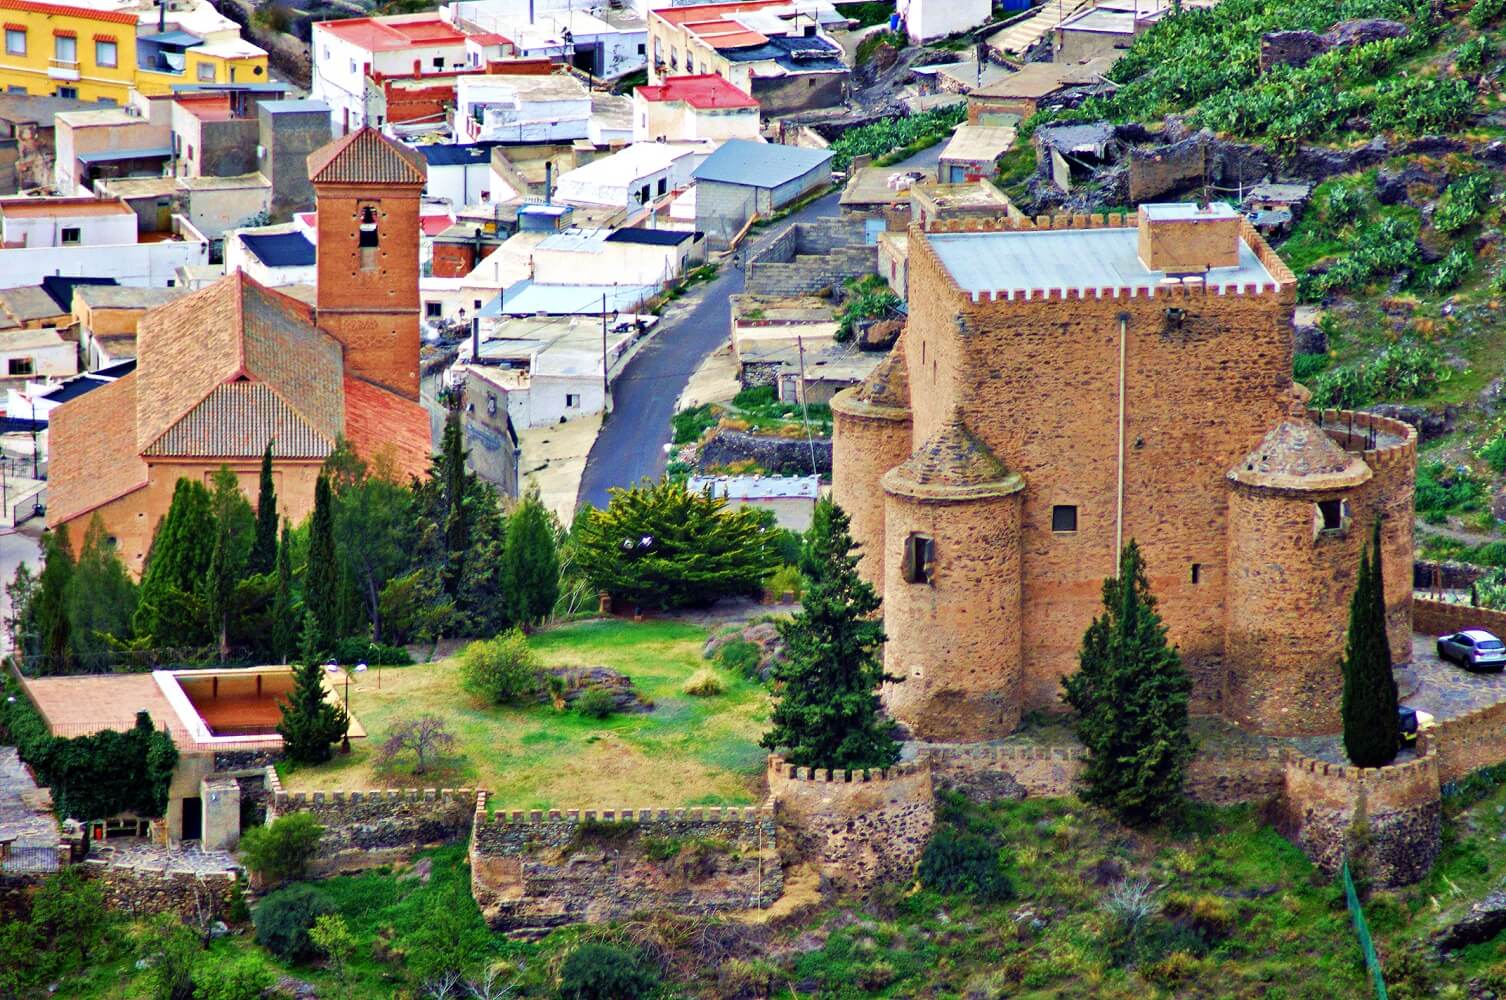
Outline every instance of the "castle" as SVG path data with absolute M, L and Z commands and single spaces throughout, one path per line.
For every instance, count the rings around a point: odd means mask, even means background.
M 1137 219 L 1082 215 L 1030 221 L 938 222 L 911 231 L 909 323 L 900 345 L 865 383 L 834 398 L 834 498 L 850 515 L 864 575 L 881 591 L 888 637 L 885 706 L 922 741 L 965 742 L 1004 737 L 1026 712 L 1059 705 L 1061 678 L 1076 669 L 1079 645 L 1124 543 L 1138 542 L 1161 614 L 1194 682 L 1193 708 L 1270 736 L 1327 733 L 1339 730 L 1340 660 L 1354 578 L 1373 525 L 1379 519 L 1390 646 L 1398 663 L 1411 654 L 1415 430 L 1372 414 L 1312 411 L 1291 373 L 1295 277 L 1250 225 L 1226 206 L 1141 205 Z

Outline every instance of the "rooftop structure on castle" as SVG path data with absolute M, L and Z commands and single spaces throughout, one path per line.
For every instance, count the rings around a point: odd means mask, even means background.
M 999 738 L 1011 732 L 1024 711 L 1054 707 L 1123 545 L 1138 543 L 1164 620 L 1193 680 L 1193 708 L 1269 735 L 1326 733 L 1338 730 L 1339 663 L 1354 572 L 1372 525 L 1379 521 L 1390 646 L 1401 659 L 1411 650 L 1411 567 L 1415 430 L 1385 417 L 1306 410 L 1306 392 L 1290 378 L 1295 277 L 1247 222 L 1226 206 L 1142 205 L 1136 218 L 1092 216 L 928 219 L 909 230 L 909 324 L 893 356 L 862 385 L 834 398 L 834 499 L 851 514 L 863 574 L 881 588 L 885 607 L 887 672 L 904 680 L 885 688 L 886 707 L 921 739 L 947 742 Z

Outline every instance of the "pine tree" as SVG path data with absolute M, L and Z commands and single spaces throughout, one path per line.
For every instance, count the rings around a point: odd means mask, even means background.
M 75 567 L 66 523 L 45 536 L 43 569 L 40 575 L 36 603 L 37 626 L 40 637 L 40 652 L 44 659 L 44 672 L 64 673 L 72 663 L 71 631 L 68 610 L 69 590 Z
M 1397 714 L 1398 692 L 1393 673 L 1386 623 L 1380 544 L 1380 522 L 1376 521 L 1370 542 L 1362 556 L 1354 594 L 1351 603 L 1345 655 L 1342 663 L 1343 679 L 1341 710 L 1345 751 L 1351 762 L 1359 767 L 1380 767 L 1394 760 L 1400 748 Z
M 158 647 L 201 645 L 209 640 L 210 632 L 199 594 L 213 551 L 216 528 L 209 490 L 198 480 L 178 479 L 169 510 L 158 525 L 141 582 L 133 625 L 137 638 L 149 638 Z
M 331 489 L 328 479 L 321 474 L 316 483 L 315 503 L 310 526 L 308 563 L 305 578 L 305 607 L 313 617 L 315 632 L 305 636 L 305 642 L 311 642 L 320 653 L 329 651 L 337 639 L 341 574 L 335 543 Z
M 817 503 L 809 536 L 808 573 L 799 615 L 777 626 L 786 644 L 786 660 L 775 667 L 774 679 L 782 684 L 782 692 L 772 714 L 772 729 L 762 737 L 761 746 L 782 752 L 788 761 L 799 766 L 831 768 L 882 768 L 897 761 L 900 748 L 894 737 L 894 724 L 882 716 L 877 689 L 885 679 L 880 654 L 884 638 L 877 593 L 857 573 L 848 516 L 828 499 Z
M 1086 630 L 1079 656 L 1079 671 L 1062 679 L 1067 702 L 1078 712 L 1077 733 L 1089 752 L 1084 772 L 1085 798 L 1107 808 L 1127 822 L 1140 823 L 1162 818 L 1179 803 L 1187 764 L 1194 751 L 1188 728 L 1188 707 L 1192 685 L 1176 650 L 1166 642 L 1166 629 L 1155 610 L 1138 545 L 1132 540 L 1121 553 L 1118 576 L 1103 582 L 1104 611 Z
M 323 682 L 324 669 L 315 657 L 305 657 L 304 662 L 294 668 L 294 687 L 281 707 L 281 720 L 276 728 L 284 741 L 285 752 L 292 760 L 302 763 L 320 763 L 331 759 L 333 743 L 344 735 L 347 723 L 347 713 L 338 705 L 327 700 Z
M 506 538 L 503 554 L 507 591 L 508 617 L 517 624 L 531 626 L 545 619 L 553 610 L 558 597 L 560 572 L 555 529 L 551 516 L 540 500 L 537 488 L 527 493 L 507 521 Z
M 110 650 L 110 639 L 128 639 L 131 633 L 131 620 L 136 604 L 136 588 L 107 533 L 102 519 L 97 512 L 90 520 L 68 590 L 67 610 L 74 653 L 85 663 Z
M 261 574 L 273 572 L 277 560 L 279 520 L 277 509 L 277 498 L 272 472 L 272 456 L 273 442 L 269 440 L 263 455 L 260 474 L 255 526 L 255 535 L 248 566 L 248 573 Z
M 276 662 L 286 663 L 297 647 L 298 635 L 298 620 L 293 595 L 292 547 L 290 526 L 284 521 L 276 558 L 276 587 L 273 600 L 271 630 L 271 648 Z

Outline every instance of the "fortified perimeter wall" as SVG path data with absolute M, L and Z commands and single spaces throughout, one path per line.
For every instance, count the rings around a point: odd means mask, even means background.
M 477 800 L 470 854 L 473 895 L 489 926 L 502 931 L 541 931 L 568 923 L 610 921 L 653 908 L 694 915 L 766 907 L 781 895 L 783 884 L 773 812 L 770 808 L 709 808 L 667 810 L 537 811 L 488 814 L 484 792 Z

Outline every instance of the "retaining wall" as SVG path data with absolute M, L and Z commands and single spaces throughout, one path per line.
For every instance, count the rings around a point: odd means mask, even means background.
M 883 881 L 902 881 L 910 877 L 936 821 L 931 760 L 897 765 L 886 770 L 838 771 L 797 767 L 771 755 L 767 772 L 769 790 L 781 828 L 793 834 L 796 854 L 816 865 L 824 883 L 839 889 L 861 891 Z
M 488 816 L 485 792 L 477 797 L 470 851 L 472 893 L 491 928 L 514 932 L 539 931 L 569 923 L 610 921 L 646 910 L 666 910 L 684 915 L 767 907 L 781 895 L 783 883 L 771 808 L 640 809 L 503 812 Z
M 861 221 L 828 218 L 812 222 L 791 225 L 768 245 L 763 252 L 749 262 L 746 271 L 745 293 L 778 297 L 810 295 L 829 288 L 838 288 L 845 280 L 878 271 L 877 245 L 865 245 L 865 229 Z
M 1470 627 L 1487 629 L 1498 635 L 1506 635 L 1506 612 L 1474 607 L 1468 604 L 1445 602 L 1422 598 L 1413 598 L 1413 626 L 1417 632 L 1440 637 Z
M 417 849 L 460 842 L 469 837 L 479 793 L 472 789 L 421 789 L 290 793 L 283 791 L 274 771 L 268 767 L 267 783 L 272 792 L 267 801 L 267 822 L 294 812 L 310 812 L 326 829 L 319 852 L 310 869 L 316 874 L 355 871 L 408 859 Z
M 107 907 L 136 916 L 172 912 L 187 918 L 220 919 L 226 914 L 237 874 L 234 869 L 206 872 L 174 869 L 166 865 L 161 868 L 112 864 L 106 861 L 89 859 L 81 863 L 79 869 L 85 878 L 102 883 Z

